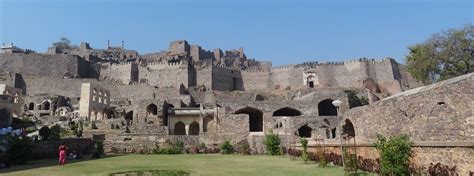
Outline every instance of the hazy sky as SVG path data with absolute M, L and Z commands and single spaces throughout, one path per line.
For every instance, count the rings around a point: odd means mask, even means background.
M 107 0 L 83 0 L 79 1 L 69 0 L 32 0 L 28 1 L 18 0 L 0 0 L 1 21 L 0 25 L 0 42 L 5 43 L 12 42 L 19 47 L 32 49 L 43 52 L 54 42 L 63 36 L 68 37 L 75 44 L 85 41 L 89 42 L 93 48 L 105 48 L 108 39 L 114 45 L 120 45 L 121 40 L 125 41 L 125 48 L 138 50 L 141 54 L 168 49 L 169 41 L 183 39 L 192 44 L 200 44 L 203 48 L 211 50 L 215 48 L 228 49 L 243 47 L 248 57 L 272 61 L 274 65 L 279 65 L 309 61 L 343 61 L 362 57 L 373 58 L 393 57 L 402 63 L 407 52 L 407 46 L 426 40 L 431 34 L 452 28 L 457 28 L 473 23 L 474 15 L 473 1 L 439 0 L 424 1 L 408 0 L 347 0 L 304 1 L 246 0 L 227 1 L 221 0 L 176 0 L 162 1 L 140 0 L 117 1 Z

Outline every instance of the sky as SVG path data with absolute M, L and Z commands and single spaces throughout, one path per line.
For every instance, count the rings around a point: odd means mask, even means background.
M 408 52 L 408 46 L 425 41 L 433 34 L 449 29 L 458 28 L 472 24 L 474 20 L 474 3 L 470 0 L 360 0 L 325 0 L 321 1 L 297 0 L 177 0 L 156 1 L 148 0 L 63 0 L 0 0 L 0 43 L 13 43 L 17 46 L 43 52 L 61 37 L 68 37 L 75 45 L 87 40 L 93 48 L 105 48 L 108 40 L 114 45 L 119 46 L 124 39 L 126 48 L 136 50 L 141 54 L 166 50 L 172 40 L 186 40 L 191 44 L 197 44 L 208 50 L 219 48 L 226 50 L 243 47 L 247 57 L 259 60 L 272 61 L 274 66 L 299 63 L 307 61 L 340 61 L 357 59 L 362 57 L 379 59 L 390 57 L 402 63 Z

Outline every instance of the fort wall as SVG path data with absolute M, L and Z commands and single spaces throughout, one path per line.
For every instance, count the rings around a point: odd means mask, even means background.
M 126 62 L 128 63 L 114 64 L 104 64 L 101 66 L 100 77 L 101 80 L 111 80 L 115 81 L 120 82 L 123 84 L 131 84 L 135 82 L 138 82 L 139 73 L 138 66 L 136 63 Z
M 243 85 L 243 90 L 247 91 L 252 90 L 273 90 L 273 89 L 270 76 L 270 72 L 266 71 L 256 70 L 246 70 L 241 72 L 241 74 Z
M 19 73 L 23 75 L 51 76 L 64 77 L 87 78 L 98 77 L 98 72 L 97 67 L 78 56 L 72 55 L 56 55 L 34 54 L 0 54 L 0 72 L 12 72 Z
M 151 63 L 144 67 L 139 67 L 139 77 L 140 83 L 146 82 L 150 85 L 160 87 L 160 88 L 167 87 L 174 87 L 178 88 L 182 83 L 186 87 L 188 87 L 190 82 L 189 81 L 189 75 L 188 64 L 185 62 L 170 63 L 161 62 L 157 63 Z

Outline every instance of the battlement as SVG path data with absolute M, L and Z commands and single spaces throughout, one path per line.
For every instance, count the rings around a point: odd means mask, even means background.
M 213 64 L 213 67 L 218 68 L 220 68 L 233 71 L 242 71 L 242 70 L 237 68 L 225 66 L 226 65 L 217 65 Z
M 180 66 L 185 64 L 185 62 L 179 61 L 177 62 L 151 62 L 147 63 L 146 67 L 153 70 L 164 69 L 178 69 Z
M 290 64 L 288 65 L 284 65 L 276 67 L 272 67 L 271 70 L 272 72 L 285 71 L 290 70 L 296 67 L 296 65 L 294 64 Z

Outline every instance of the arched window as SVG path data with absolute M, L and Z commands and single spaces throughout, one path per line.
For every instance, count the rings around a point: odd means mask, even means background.
M 331 99 L 327 99 L 320 102 L 319 102 L 318 106 L 319 116 L 337 116 L 337 108 L 332 104 L 333 100 Z
M 157 107 L 155 104 L 151 104 L 147 106 L 147 115 L 156 115 L 158 114 Z
M 180 121 L 176 123 L 174 129 L 174 135 L 186 135 L 185 126 L 186 125 L 182 122 Z
M 252 132 L 259 132 L 263 131 L 263 112 L 255 108 L 250 107 L 246 107 L 236 111 L 235 114 L 247 114 L 249 117 L 249 131 Z
M 273 113 L 273 116 L 299 116 L 303 114 L 299 111 L 295 109 L 287 107 L 279 109 Z
M 303 126 L 298 129 L 298 133 L 299 137 L 304 138 L 310 138 L 311 136 L 312 130 L 314 130 L 310 127 L 306 125 Z
M 211 116 L 206 116 L 203 120 L 203 132 L 215 132 L 215 122 Z
M 28 109 L 29 110 L 34 110 L 34 107 L 35 105 L 32 101 L 30 104 L 29 102 Z
M 127 125 L 127 126 L 131 126 L 133 123 L 133 111 L 130 111 L 126 113 L 125 118 Z
M 194 122 L 191 123 L 189 127 L 189 133 L 187 134 L 192 135 L 199 135 L 199 131 L 200 131 L 199 127 L 199 123 L 198 123 L 194 121 Z
M 344 135 L 345 136 L 349 138 L 355 137 L 355 132 L 354 127 L 352 123 L 349 119 L 347 119 L 343 122 L 345 122 L 343 126 L 342 127 L 342 132 Z
M 43 101 L 41 108 L 42 106 L 42 110 L 50 110 L 50 106 L 51 106 L 50 102 L 48 100 L 44 100 L 46 101 Z

